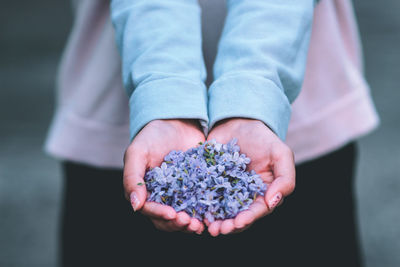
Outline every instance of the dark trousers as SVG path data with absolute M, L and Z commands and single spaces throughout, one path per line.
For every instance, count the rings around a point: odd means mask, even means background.
M 122 171 L 115 169 L 100 169 L 69 162 L 63 163 L 65 182 L 64 202 L 61 232 L 61 259 L 63 266 L 132 266 L 143 264 L 166 266 L 178 265 L 205 264 L 212 266 L 230 266 L 262 264 L 266 266 L 360 266 L 357 232 L 354 216 L 353 183 L 356 152 L 354 143 L 315 160 L 297 166 L 297 184 L 295 192 L 285 199 L 284 203 L 271 214 L 259 220 L 249 229 L 239 234 L 233 234 L 214 238 L 206 233 L 202 235 L 188 234 L 178 232 L 169 233 L 156 230 L 148 218 L 132 211 L 129 202 L 123 198 Z

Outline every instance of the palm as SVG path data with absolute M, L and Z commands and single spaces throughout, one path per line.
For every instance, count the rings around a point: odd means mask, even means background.
M 137 136 L 139 142 L 142 135 L 145 136 L 143 142 L 146 142 L 146 147 L 148 147 L 147 164 L 147 168 L 151 167 L 152 168 L 160 165 L 167 154 L 172 150 L 180 150 L 185 151 L 190 148 L 197 146 L 199 142 L 203 142 L 205 139 L 204 134 L 194 124 L 184 124 L 174 125 L 174 123 L 162 121 L 149 122 L 148 128 L 145 127 L 138 137 Z
M 274 179 L 273 170 L 273 164 L 269 156 L 268 151 L 272 149 L 269 144 L 265 144 L 266 147 L 262 150 L 258 144 L 254 142 L 253 143 L 254 137 L 248 136 L 242 136 L 238 135 L 238 139 L 243 141 L 238 143 L 241 148 L 241 152 L 247 155 L 251 160 L 251 161 L 248 167 L 249 170 L 253 170 L 260 175 L 264 182 L 268 185 L 272 183 Z
M 237 138 L 242 153 L 246 154 L 251 160 L 251 161 L 247 169 L 256 171 L 262 178 L 266 184 L 270 184 L 274 180 L 273 171 L 273 162 L 271 159 L 271 151 L 277 148 L 274 147 L 281 141 L 270 131 L 266 131 L 267 127 L 263 124 L 257 121 L 250 121 L 252 127 L 238 127 L 233 124 L 230 125 L 222 124 L 213 129 L 208 137 L 208 140 L 215 139 L 220 142 L 225 143 L 229 142 L 232 138 Z

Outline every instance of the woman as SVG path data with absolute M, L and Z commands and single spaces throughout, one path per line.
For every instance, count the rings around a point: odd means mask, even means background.
M 236 263 L 254 261 L 250 255 L 263 253 L 266 263 L 278 263 L 283 266 L 294 264 L 359 266 L 359 258 L 353 208 L 352 184 L 355 156 L 354 140 L 376 127 L 378 120 L 362 74 L 359 43 L 351 4 L 346 1 L 323 0 L 315 7 L 304 83 L 300 94 L 292 106 L 292 115 L 287 134 L 286 143 L 294 152 L 296 159 L 297 185 L 295 193 L 273 213 L 261 219 L 250 228 L 238 235 L 228 235 L 214 239 L 204 234 L 198 237 L 179 233 L 167 233 L 158 231 L 140 214 L 131 215 L 129 203 L 124 202 L 121 185 L 123 152 L 129 143 L 128 116 L 128 100 L 122 89 L 119 57 L 114 41 L 114 32 L 109 20 L 110 12 L 107 1 L 77 1 L 75 23 L 61 66 L 58 86 L 59 94 L 59 104 L 46 145 L 47 151 L 62 159 L 66 178 L 66 190 L 63 222 L 62 259 L 65 266 L 77 266 L 91 264 L 104 265 L 111 264 L 119 266 L 134 261 L 138 255 L 153 261 L 166 261 L 171 258 L 175 262 Z M 222 1 L 199 1 L 203 8 L 203 47 L 207 69 L 210 74 L 225 11 Z M 286 132 L 266 123 L 283 139 Z M 220 226 L 211 231 L 212 235 L 228 232 Z M 135 129 L 149 124 L 138 126 L 137 122 L 130 125 Z M 172 229 L 191 230 L 173 225 Z M 194 116 L 202 121 L 208 121 L 206 117 Z M 202 132 L 190 122 L 197 134 Z M 209 102 L 214 91 L 211 84 Z M 141 104 L 131 105 L 131 110 L 137 108 Z M 210 136 L 217 129 L 220 125 L 211 129 Z M 228 122 L 221 127 L 233 127 Z M 302 28 L 310 31 L 311 24 Z M 155 226 L 166 227 L 164 222 Z M 243 252 L 232 255 L 232 251 Z M 137 137 L 135 130 L 131 137 Z M 213 254 L 205 256 L 206 251 Z M 218 257 L 211 257 L 215 253 Z

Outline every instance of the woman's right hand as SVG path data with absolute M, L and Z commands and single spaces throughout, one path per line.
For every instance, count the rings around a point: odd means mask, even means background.
M 191 217 L 185 212 L 176 212 L 172 207 L 153 202 L 146 202 L 147 192 L 144 180 L 144 176 L 147 169 L 160 166 L 165 156 L 172 150 L 180 150 L 185 151 L 190 148 L 197 146 L 199 142 L 205 142 L 205 137 L 196 120 L 155 120 L 146 125 L 133 140 L 125 152 L 124 161 L 124 171 L 123 180 L 125 192 L 125 197 L 130 201 L 134 211 L 140 211 L 145 215 L 149 217 L 157 229 L 167 231 L 181 231 L 201 234 L 204 229 L 204 224 L 198 220 Z

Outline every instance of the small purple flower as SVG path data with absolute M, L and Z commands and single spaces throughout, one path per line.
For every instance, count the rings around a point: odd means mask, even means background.
M 149 193 L 148 200 L 172 206 L 177 211 L 183 211 L 200 220 L 206 219 L 211 222 L 217 219 L 233 218 L 241 211 L 248 209 L 256 196 L 264 194 L 266 187 L 261 178 L 253 171 L 245 171 L 251 160 L 244 154 L 240 154 L 240 149 L 235 138 L 226 144 L 221 144 L 213 140 L 204 143 L 200 143 L 198 147 L 192 148 L 185 152 L 173 150 L 166 156 L 161 166 L 148 170 L 145 175 L 146 187 Z
M 165 155 L 164 161 L 169 164 L 177 164 L 184 161 L 185 157 L 185 153 L 182 151 L 178 151 L 172 150 L 166 157 Z

